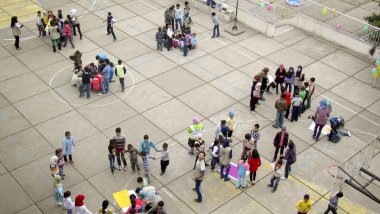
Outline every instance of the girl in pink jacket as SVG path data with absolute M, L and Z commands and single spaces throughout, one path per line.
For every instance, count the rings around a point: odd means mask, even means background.
M 75 48 L 73 41 L 73 37 L 71 27 L 68 20 L 65 20 L 64 22 L 64 26 L 63 30 L 65 34 L 65 41 L 63 47 L 66 47 L 67 43 L 67 40 L 69 40 L 73 49 Z

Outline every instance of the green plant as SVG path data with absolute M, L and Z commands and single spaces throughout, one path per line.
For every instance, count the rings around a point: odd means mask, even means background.
M 364 18 L 367 22 L 368 21 L 369 24 L 377 27 L 380 27 L 380 13 L 372 13 L 371 15 Z

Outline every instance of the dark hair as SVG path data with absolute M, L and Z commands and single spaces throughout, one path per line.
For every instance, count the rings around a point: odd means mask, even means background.
M 254 149 L 253 148 L 251 157 L 254 158 L 260 158 L 260 156 L 257 149 Z
M 143 182 L 143 178 L 142 177 L 138 177 L 137 180 L 138 184 L 139 183 Z
M 118 61 L 119 66 L 120 65 L 122 64 L 122 60 L 120 58 Z
M 289 145 L 287 146 L 291 149 L 293 149 L 295 146 L 294 142 L 291 140 L 289 140 Z
M 256 127 L 258 130 L 260 127 L 260 125 L 259 124 L 255 124 L 254 127 Z
M 62 10 L 60 9 L 59 8 L 57 12 L 59 13 L 57 14 L 62 14 Z
M 309 83 L 308 82 L 304 82 L 304 84 L 307 88 L 309 85 Z
M 251 135 L 247 133 L 246 135 L 245 133 L 245 138 L 246 140 L 250 140 L 252 136 Z
M 109 17 L 111 14 L 112 16 L 111 12 L 108 12 Z
M 13 16 L 11 19 L 11 26 L 12 28 L 16 26 L 15 25 L 17 22 L 17 16 Z
M 219 142 L 218 140 L 214 140 L 213 146 L 218 146 Z
M 109 201 L 108 200 L 104 200 L 102 203 L 102 213 L 105 214 L 106 212 L 106 210 L 109 204 Z
M 52 26 L 55 26 L 56 25 L 53 19 L 50 21 L 50 25 Z
M 140 187 L 136 188 L 135 192 L 138 194 L 142 189 L 143 188 Z
M 108 63 L 109 65 L 110 61 L 109 59 L 105 59 L 104 61 L 107 65 Z
M 181 4 L 176 4 L 176 7 L 179 7 L 180 5 Z
M 164 202 L 162 201 L 160 201 L 156 204 L 160 207 L 163 207 L 164 206 Z
M 96 55 L 95 59 L 96 57 L 96 60 L 99 60 L 100 56 L 99 58 L 99 55 Z
M 294 73 L 294 68 L 293 67 L 289 67 L 288 71 L 292 70 Z
M 276 163 L 277 165 L 277 163 L 282 165 L 283 163 L 283 159 L 280 158 Z
M 309 79 L 311 80 L 309 81 L 314 82 L 315 80 L 315 78 L 313 77 Z
M 167 143 L 163 143 L 163 148 L 166 149 L 168 148 L 168 144 Z
M 158 31 L 161 32 L 162 30 L 162 28 L 160 27 L 158 27 Z
M 37 11 L 37 14 L 41 14 L 41 11 Z
M 58 15 L 59 20 L 60 19 L 64 18 L 63 17 L 63 16 L 60 12 Z
M 281 96 L 281 98 L 286 98 L 286 94 L 284 93 L 282 93 Z
M 303 198 L 308 200 L 309 199 L 309 195 L 307 194 L 306 194 L 303 196 L 305 197 Z
M 295 91 L 294 95 L 299 95 L 299 92 L 297 91 Z
M 297 67 L 301 69 L 302 72 L 303 67 L 300 65 Z
M 129 198 L 130 198 L 131 204 L 131 205 L 133 209 L 133 211 L 136 205 L 136 200 L 135 202 L 136 196 L 133 194 L 131 194 Z M 137 191 L 139 188 L 137 188 L 136 191 L 137 193 Z M 140 190 L 139 191 L 142 189 L 140 187 Z
M 121 128 L 120 127 L 116 128 L 115 132 L 116 131 L 117 132 L 121 132 Z
M 340 191 L 335 195 L 340 198 L 343 197 L 343 192 Z
M 59 156 L 57 155 L 63 151 L 62 148 L 58 148 L 58 150 L 57 148 L 55 152 L 56 156 Z
M 212 12 L 211 15 L 214 16 L 217 14 L 214 12 Z
M 148 135 L 144 135 L 144 139 L 149 139 L 149 136 Z
M 142 156 L 145 156 L 146 154 L 146 152 L 145 151 L 141 151 L 139 154 Z
M 227 123 L 226 120 L 221 120 L 221 124 L 224 125 Z
M 130 149 L 134 148 L 133 147 L 133 145 L 132 144 L 128 144 L 127 148 Z
M 186 5 L 190 3 L 187 1 L 184 2 L 185 6 Z
M 65 133 L 65 137 L 66 136 L 70 134 L 70 131 L 66 131 Z
M 71 196 L 71 192 L 69 191 L 65 191 L 63 195 L 65 199 L 66 198 Z

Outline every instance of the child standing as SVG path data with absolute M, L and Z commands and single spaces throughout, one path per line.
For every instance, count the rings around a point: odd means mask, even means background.
M 74 207 L 74 204 L 70 196 L 71 196 L 71 192 L 70 191 L 66 191 L 65 193 L 64 191 L 64 195 L 63 204 L 64 208 L 67 209 L 67 214 L 72 214 L 72 211 Z
M 250 181 L 254 186 L 255 182 L 254 182 L 256 178 L 256 173 L 258 169 L 261 165 L 261 160 L 258 152 L 257 149 L 253 149 L 252 152 L 252 153 L 248 160 L 250 175 Z
M 57 164 L 59 168 L 59 174 L 61 177 L 63 181 L 64 179 L 65 174 L 63 172 L 63 167 L 65 162 L 63 156 L 63 150 L 60 148 L 58 148 L 55 153 L 58 158 L 58 160 Z
M 211 149 L 212 149 L 211 155 L 212 155 L 211 167 L 211 171 L 213 172 L 217 172 L 216 168 L 215 168 L 217 163 L 219 160 L 219 140 L 217 140 L 215 139 Z
M 288 90 L 288 86 L 289 88 L 289 92 L 291 93 L 294 81 L 294 78 L 295 74 L 294 69 L 293 67 L 289 67 L 289 70 L 286 72 L 284 81 L 285 85 L 285 90 Z
M 165 40 L 165 36 L 164 32 L 163 32 L 161 27 L 159 27 L 158 29 L 158 33 L 157 31 L 155 37 L 156 38 L 157 46 L 157 51 L 161 51 L 162 52 L 163 45 Z
M 108 150 L 108 157 L 110 164 L 110 168 L 113 175 L 114 176 L 116 176 L 114 172 L 115 165 L 114 167 L 115 161 L 115 157 L 116 153 L 115 142 L 112 138 L 109 143 Z
M 55 175 L 54 178 L 54 192 L 53 196 L 58 205 L 58 206 L 62 206 L 63 204 L 63 198 L 64 194 L 63 193 L 63 189 L 61 181 L 61 176 L 57 175 Z
M 57 162 L 58 164 L 58 157 L 56 156 L 54 156 L 50 158 L 50 169 L 52 177 L 54 178 L 55 175 L 59 174 L 59 168 Z
M 234 131 L 236 127 L 236 117 L 234 116 L 234 112 L 230 111 L 232 112 L 229 112 L 229 117 L 227 119 L 227 126 L 229 127 L 228 138 L 231 138 Z
M 118 61 L 118 65 L 115 66 L 115 75 L 119 78 L 119 82 L 120 82 L 122 88 L 122 92 L 124 92 L 125 85 L 124 82 L 124 78 L 126 73 L 126 69 L 124 65 L 122 65 L 122 61 L 120 58 Z
M 76 146 L 74 138 L 72 137 L 70 132 L 68 131 L 66 131 L 65 134 L 65 136 L 62 143 L 62 148 L 63 150 L 64 160 L 67 164 L 68 162 L 67 155 L 69 158 L 69 160 L 72 165 L 75 162 L 72 159 L 73 146 Z
M 246 176 L 246 171 L 248 170 L 249 166 L 249 165 L 242 160 L 239 160 L 238 163 L 237 169 L 238 173 L 238 178 L 235 187 L 237 189 L 239 189 L 241 185 L 243 190 L 244 189 L 247 187 Z
M 151 166 L 149 158 L 150 159 L 156 159 L 152 156 L 148 155 L 145 151 L 141 151 L 140 154 L 139 154 L 142 159 L 143 163 L 144 174 L 148 181 L 149 184 L 150 182 L 150 166 Z
M 309 96 L 309 84 L 308 82 L 304 82 L 303 86 L 305 89 L 305 91 L 306 93 L 302 103 L 302 113 L 306 110 L 306 106 L 305 104 Z
M 251 129 L 251 134 L 253 142 L 254 149 L 258 150 L 257 149 L 257 143 L 260 138 L 260 135 L 259 130 L 260 126 L 259 124 L 255 124 L 252 130 Z
M 306 109 L 309 109 L 311 106 L 311 98 L 314 93 L 315 87 L 315 79 L 313 76 L 311 79 L 310 77 L 309 90 L 309 96 L 307 98 Z
M 271 179 L 270 180 L 270 184 L 267 185 L 267 186 L 272 188 L 272 192 L 275 192 L 281 179 L 280 179 L 284 172 L 284 168 L 283 161 L 284 160 L 280 159 L 275 163 L 274 168 L 273 175 Z
M 113 29 L 113 25 L 115 22 L 115 21 L 111 13 L 112 12 L 108 12 L 107 18 L 104 22 L 103 20 L 103 24 L 106 20 L 107 22 L 107 35 L 111 34 L 112 32 L 112 34 L 114 41 L 116 41 L 116 37 Z
M 101 214 L 113 214 L 112 208 L 108 208 L 109 204 L 109 201 L 108 200 L 104 200 L 102 203 L 102 208 L 99 209 L 98 213 Z
M 295 94 L 292 100 L 292 109 L 291 122 L 296 121 L 298 121 L 298 115 L 300 111 L 299 109 L 302 103 L 302 98 L 300 97 L 299 96 L 298 92 L 295 92 Z
M 42 37 L 40 36 L 45 37 L 46 35 L 46 31 L 45 33 L 43 23 L 41 15 L 41 11 L 37 11 L 37 14 L 36 23 L 39 33 L 39 35 L 37 36 Z
M 191 44 L 191 48 L 189 49 L 195 49 L 197 46 L 198 40 L 196 36 L 196 33 L 193 33 L 192 35 Z
M 19 41 L 21 33 L 21 28 L 25 25 L 20 24 L 18 21 L 17 16 L 13 16 L 11 20 L 11 28 L 13 35 L 15 38 L 15 43 L 14 45 L 18 51 L 19 50 L 21 49 L 19 46 Z
M 190 9 L 189 2 L 187 1 L 185 1 L 184 14 L 184 21 L 185 23 L 188 19 L 189 23 L 189 25 L 192 21 L 190 13 Z
M 159 175 L 163 175 L 165 173 L 166 169 L 169 164 L 169 154 L 167 150 L 168 149 L 168 145 L 167 143 L 163 143 L 163 147 L 161 151 L 160 149 L 159 152 L 161 152 L 161 155 L 156 158 L 159 159 L 161 158 L 160 167 L 161 165 L 161 174 Z
M 247 160 L 250 155 L 251 152 L 253 148 L 251 147 L 253 147 L 252 136 L 251 134 L 247 134 L 246 133 L 245 138 L 243 141 L 243 149 L 241 157 L 241 159 L 245 161 L 246 160 Z
M 67 43 L 67 40 L 69 40 L 71 45 L 74 50 L 75 47 L 73 41 L 73 37 L 71 27 L 68 20 L 65 20 L 64 22 L 64 26 L 63 30 L 65 34 L 65 39 L 63 47 L 66 47 Z
M 138 157 L 139 151 L 135 148 L 134 148 L 132 144 L 128 144 L 127 149 L 128 149 L 127 151 L 129 154 L 130 160 L 132 171 L 134 174 L 137 168 L 138 175 L 139 174 L 140 176 L 140 166 L 138 162 Z

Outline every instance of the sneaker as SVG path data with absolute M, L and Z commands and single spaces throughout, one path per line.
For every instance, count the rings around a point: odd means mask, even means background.
M 194 199 L 195 202 L 200 203 L 203 201 L 197 200 L 199 199 Z
M 103 94 L 102 93 L 98 93 L 98 96 L 102 96 Z
M 272 127 L 277 129 L 279 127 L 277 125 L 273 124 Z
M 166 172 L 161 172 L 160 174 L 161 176 Z
M 248 187 L 242 187 L 243 190 L 247 188 Z
M 62 206 L 64 204 L 60 202 L 59 201 L 57 206 Z
M 127 171 L 127 169 L 128 168 L 124 167 L 124 171 Z
M 350 138 L 351 136 L 351 134 L 348 130 L 347 133 Z
M 121 170 L 121 167 L 119 165 L 118 170 Z
M 114 173 L 111 174 L 115 177 L 116 177 L 116 174 Z
M 274 193 L 276 190 L 273 189 L 271 192 Z
M 266 185 L 271 188 L 273 188 L 271 184 Z
M 287 180 L 289 178 L 283 177 L 280 178 L 283 180 Z
M 226 178 L 225 180 L 224 178 L 224 182 L 230 181 L 230 178 Z

